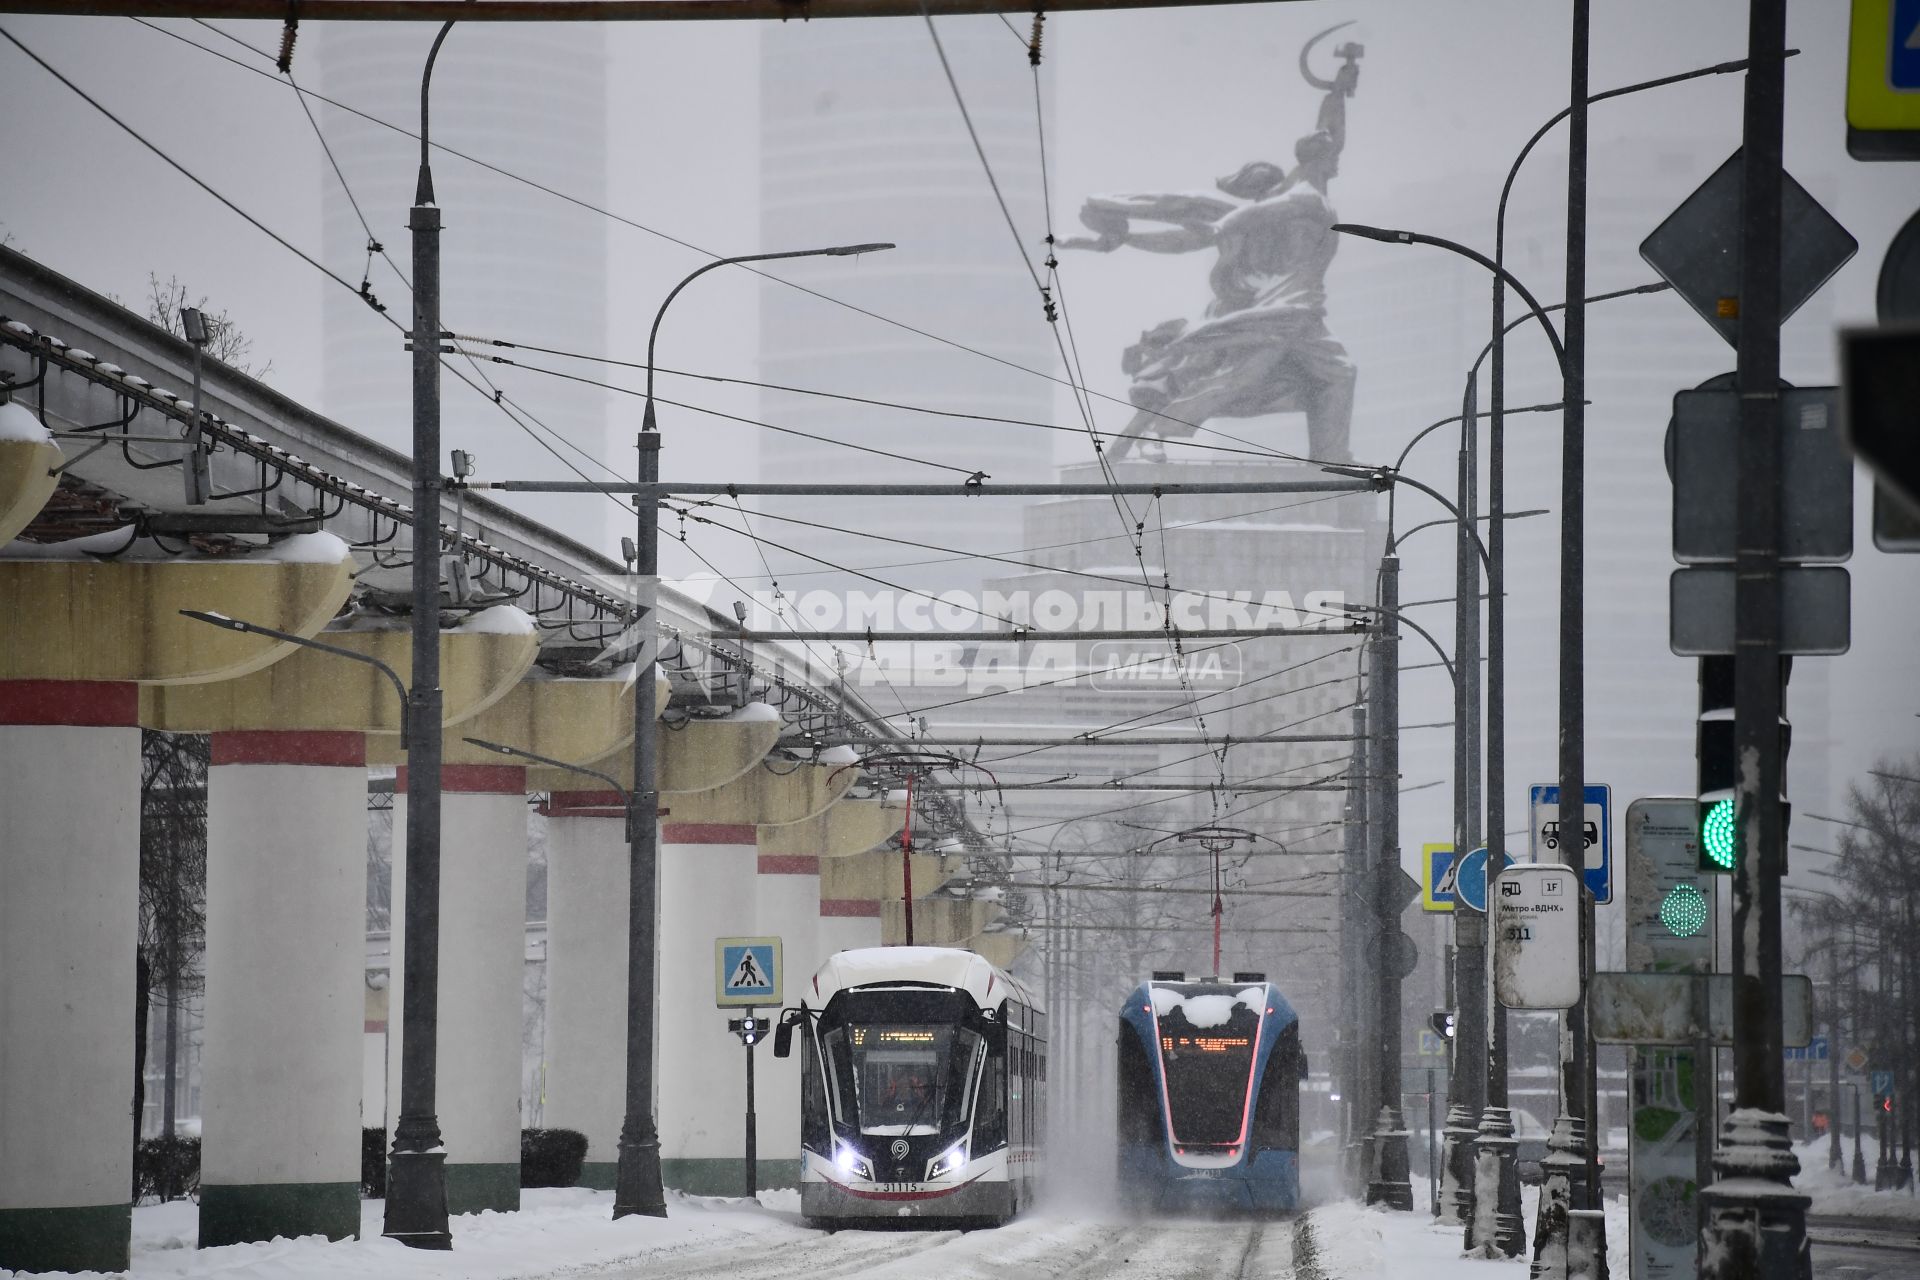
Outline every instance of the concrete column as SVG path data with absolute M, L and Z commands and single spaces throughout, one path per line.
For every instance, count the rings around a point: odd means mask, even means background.
M 575 1130 L 589 1139 L 581 1184 L 603 1190 L 613 1189 L 618 1157 L 618 1137 L 624 1119 L 629 860 L 623 798 L 615 792 L 555 791 L 548 803 L 547 1064 L 543 1121 L 547 1127 Z
M 449 1214 L 518 1209 L 527 837 L 524 769 L 515 766 L 448 764 L 442 770 L 442 881 L 439 958 L 437 1115 L 447 1153 L 446 1186 Z M 395 785 L 392 955 L 404 955 L 406 769 L 401 768 Z M 404 1033 L 401 1018 L 390 1021 L 388 1098 L 397 1100 Z M 402 1005 L 403 965 L 392 968 L 391 1008 Z
M 199 1243 L 202 1247 L 314 1234 L 340 1239 L 358 1236 L 366 863 L 365 736 L 356 732 L 247 731 L 213 733 L 208 781 L 207 926 L 203 1119 Z
M 138 874 L 140 747 L 137 686 L 131 683 L 0 680 L 0 1047 L 0 1271 L 123 1271 L 129 1255 Z
M 753 825 L 668 823 L 663 823 L 660 861 L 658 1114 L 663 1182 L 691 1194 L 740 1195 L 744 1189 L 745 1097 L 745 1049 L 725 1024 L 737 1012 L 715 1007 L 714 939 L 768 933 L 754 914 L 756 839 Z M 775 1129 L 769 1113 L 769 1100 L 786 1086 L 765 1044 L 756 1049 L 759 1177 L 761 1186 L 793 1185 L 776 1159 L 787 1147 L 769 1141 Z M 793 983 L 792 955 L 786 953 L 786 983 Z
M 823 957 L 820 941 L 820 857 L 801 853 L 758 854 L 755 887 L 757 933 L 782 937 L 788 1001 L 798 1000 L 802 987 L 820 967 Z M 756 1064 L 760 1122 L 759 1154 L 763 1186 L 797 1186 L 800 1155 L 800 1056 L 779 1060 L 767 1054 Z

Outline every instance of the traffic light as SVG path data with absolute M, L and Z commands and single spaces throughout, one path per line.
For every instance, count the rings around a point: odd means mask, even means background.
M 768 1020 L 758 1018 L 750 1012 L 744 1017 L 728 1020 L 728 1029 L 739 1037 L 744 1045 L 751 1047 L 764 1036 L 768 1024 Z
M 1733 656 L 1706 656 L 1699 659 L 1700 710 L 1696 726 L 1699 869 L 1709 873 L 1730 874 L 1737 868 L 1741 844 L 1736 798 L 1738 779 L 1738 754 L 1735 734 L 1734 661 Z M 1791 743 L 1791 725 L 1783 714 L 1780 719 L 1782 839 L 1782 870 L 1784 874 L 1785 829 L 1791 812 L 1785 796 L 1786 760 Z M 1791 667 L 1791 658 L 1781 658 L 1782 708 Z M 1673 930 L 1664 902 L 1661 919 Z
M 1710 918 L 1710 904 L 1706 894 L 1696 885 L 1686 882 L 1674 884 L 1660 903 L 1659 913 L 1662 924 L 1675 938 L 1691 938 L 1701 933 Z
M 1429 1025 L 1436 1035 L 1448 1040 L 1454 1039 L 1456 1016 L 1452 1010 L 1440 1009 L 1429 1015 Z

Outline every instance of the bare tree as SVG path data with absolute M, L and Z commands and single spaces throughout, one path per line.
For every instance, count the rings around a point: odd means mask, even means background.
M 202 987 L 201 961 L 205 940 L 206 798 L 209 739 L 203 736 L 143 730 L 139 875 L 139 934 L 137 950 L 135 1075 L 133 1105 L 136 1144 L 144 1108 L 148 1010 L 156 990 L 163 993 L 161 1002 L 166 1020 L 166 1120 L 173 1119 L 178 1017 L 183 1004 Z M 163 1196 L 170 1195 L 171 1187 L 163 1185 Z M 170 1154 L 165 1168 L 174 1168 Z
M 184 336 L 184 328 L 180 315 L 181 308 L 190 307 L 203 311 L 211 337 L 206 349 L 208 355 L 240 373 L 258 379 L 264 379 L 272 370 L 271 359 L 256 367 L 248 360 L 252 346 L 251 341 L 224 310 L 217 312 L 207 312 L 208 299 L 203 295 L 197 301 L 189 301 L 188 289 L 172 276 L 163 284 L 154 273 L 149 274 L 148 318 L 176 336 Z

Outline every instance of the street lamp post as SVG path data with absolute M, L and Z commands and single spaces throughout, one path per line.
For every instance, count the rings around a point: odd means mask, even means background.
M 1513 1256 L 1525 1248 L 1504 1073 L 1504 1018 L 1490 996 L 1485 1002 L 1488 1061 L 1497 1068 L 1485 1071 L 1486 1108 L 1476 1140 L 1474 1206 L 1484 1196 L 1497 1206 L 1493 1214 L 1472 1213 L 1466 1225 L 1467 1245 Z M 1571 593 L 1566 589 L 1570 554 L 1574 572 L 1578 572 L 1580 527 L 1578 493 L 1568 518 L 1566 489 L 1578 489 L 1578 472 L 1563 476 L 1562 555 L 1561 787 L 1579 797 L 1585 791 L 1578 776 L 1580 682 L 1577 675 L 1582 622 L 1577 580 Z M 1519 295 L 1547 338 L 1562 372 L 1563 439 L 1581 430 L 1584 388 L 1576 375 L 1577 366 L 1537 299 L 1501 264 L 1458 242 L 1416 232 L 1337 223 L 1333 230 L 1390 243 L 1421 244 L 1444 249 L 1476 262 Z M 1584 1007 L 1568 1011 L 1562 1058 L 1562 1093 L 1568 1117 L 1591 1112 L 1591 1054 L 1584 1031 Z M 1485 545 L 1477 548 L 1488 569 L 1490 660 L 1504 659 L 1498 640 L 1503 624 L 1503 577 Z M 1489 799 L 1496 803 L 1504 785 L 1504 770 L 1493 767 L 1504 751 L 1504 723 L 1497 709 L 1488 719 Z M 1554 1127 L 1567 1162 L 1580 1162 L 1581 1128 L 1574 1123 Z M 1487 827 L 1490 866 L 1498 849 L 1503 857 L 1504 805 L 1498 805 L 1499 820 L 1490 812 Z M 1497 499 L 1489 508 L 1489 540 L 1503 540 L 1503 510 Z M 1583 975 L 1591 971 L 1592 928 L 1583 911 Z M 1503 705 L 1504 686 L 1489 669 L 1489 694 L 1496 709 Z M 1580 871 L 1584 851 L 1570 844 L 1564 856 Z M 1569 299 L 1579 297 L 1585 282 L 1569 279 Z M 1467 932 L 1469 942 L 1485 928 L 1477 918 Z M 1462 509 L 1454 509 L 1463 530 L 1472 528 Z M 1492 970 L 1483 963 L 1480 984 L 1490 983 Z M 1568 679 L 1568 652 L 1573 652 L 1575 678 Z M 1573 830 L 1578 830 L 1581 810 L 1576 802 Z M 1567 306 L 1570 323 L 1578 308 Z M 1471 422 L 1470 405 L 1461 418 Z
M 1398 636 L 1396 627 L 1382 627 L 1373 632 L 1370 692 L 1375 723 L 1371 755 L 1375 763 L 1374 793 L 1378 798 L 1378 823 L 1375 829 L 1375 923 L 1381 954 L 1377 971 L 1377 1074 L 1381 1090 L 1372 1146 L 1366 1202 L 1408 1212 L 1413 1208 L 1407 1133 L 1400 1104 L 1401 1080 L 1401 975 L 1397 962 L 1385 952 L 1400 934 L 1398 880 L 1401 874 L 1398 844 Z M 1398 559 L 1390 545 L 1382 558 L 1378 589 L 1379 611 L 1389 617 L 1398 617 Z
M 441 479 L 438 468 L 440 452 L 440 217 L 430 172 L 429 89 L 433 65 L 453 22 L 448 21 L 434 38 L 422 75 L 420 153 L 415 198 L 409 217 L 413 251 L 412 396 L 413 449 L 412 466 L 411 685 L 407 715 L 408 795 L 405 879 L 406 902 L 399 1113 L 393 1130 L 383 1233 L 412 1247 L 451 1249 L 445 1182 L 445 1152 L 436 1113 L 441 808 L 442 706 L 439 623 Z
M 625 1112 L 619 1145 L 613 1218 L 637 1214 L 666 1217 L 654 1099 L 653 1061 L 658 839 L 657 726 L 652 701 L 657 659 L 658 493 L 659 467 L 660 436 L 653 397 L 657 336 L 669 305 L 695 279 L 722 266 L 814 256 L 848 256 L 891 249 L 892 243 L 868 243 L 806 250 L 742 255 L 710 261 L 687 275 L 664 297 L 649 331 L 643 423 L 638 438 L 640 492 L 635 497 L 635 605 L 633 625 L 637 689 L 634 710 L 633 777 L 629 795 L 629 933 Z

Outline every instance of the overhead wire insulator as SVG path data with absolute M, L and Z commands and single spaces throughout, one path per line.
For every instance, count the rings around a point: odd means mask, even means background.
M 1044 11 L 1035 10 L 1028 48 L 1029 64 L 1037 69 L 1041 64 L 1042 56 L 1043 29 L 1045 18 Z
M 281 74 L 290 76 L 299 23 L 298 10 L 298 0 L 289 0 L 286 18 L 284 24 L 279 52 L 276 62 L 277 68 Z

